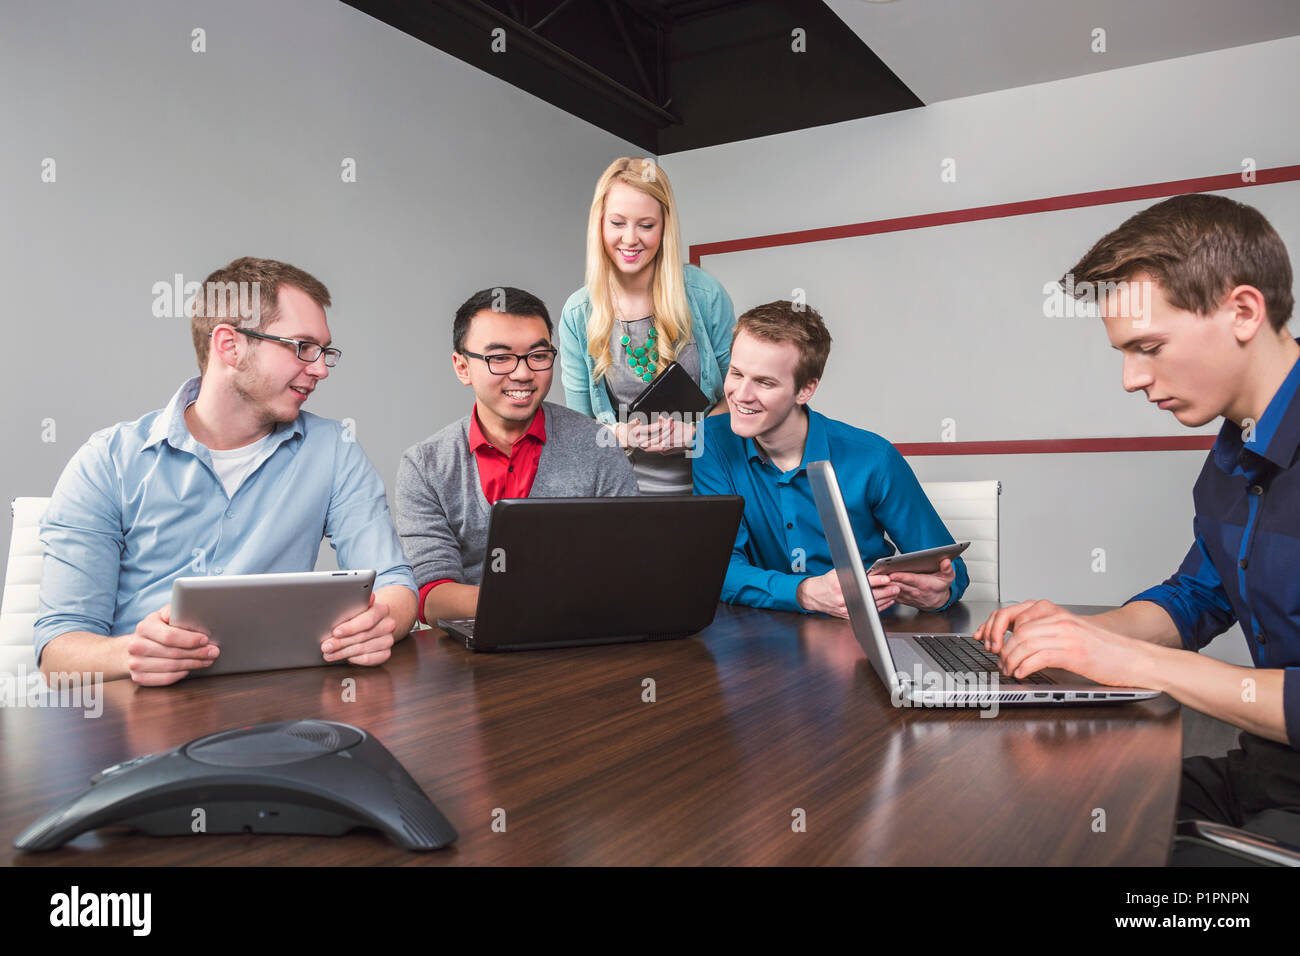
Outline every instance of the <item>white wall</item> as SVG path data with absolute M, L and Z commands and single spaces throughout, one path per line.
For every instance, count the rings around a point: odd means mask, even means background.
M 685 242 L 697 244 L 1240 171 L 1247 156 L 1263 168 L 1300 162 L 1300 133 L 1289 119 L 1300 96 L 1300 37 L 945 102 L 909 111 L 663 157 L 680 202 Z M 942 419 L 953 418 L 959 441 L 1187 434 L 1173 419 L 1119 388 L 1120 364 L 1095 321 L 1044 318 L 1042 287 L 1071 266 L 1095 239 L 1149 202 L 1140 202 L 765 250 L 706 256 L 701 265 L 724 281 L 739 310 L 804 289 L 809 303 L 823 312 L 836 342 L 816 408 L 901 442 L 939 441 Z M 1120 454 L 913 457 L 911 463 L 921 480 L 1001 479 L 1003 483 L 1002 566 L 1004 598 L 1050 597 L 1067 603 L 1117 603 L 1172 573 L 1191 543 L 1191 487 L 1204 456 L 1193 451 Z M 1227 192 L 1258 207 L 1273 220 L 1294 256 L 1300 251 L 1300 187 L 1287 184 Z M 1249 659 L 1239 632 L 1216 641 L 1215 652 L 1244 663 Z M 942 162 L 955 159 L 956 182 L 941 180 Z M 1105 549 L 1105 572 L 1094 570 L 1096 548 Z

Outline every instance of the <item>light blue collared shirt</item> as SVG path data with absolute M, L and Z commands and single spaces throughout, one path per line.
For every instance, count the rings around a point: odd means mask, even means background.
M 37 662 L 49 641 L 73 630 L 116 636 L 132 632 L 140 620 L 170 602 L 173 580 L 187 576 L 312 571 L 323 535 L 329 537 L 342 569 L 376 569 L 375 588 L 402 584 L 415 591 L 414 578 L 392 524 L 382 479 L 342 423 L 302 411 L 293 423 L 278 425 L 233 497 L 228 496 L 213 467 L 210 451 L 189 434 L 183 411 L 198 397 L 200 378 L 187 380 L 164 409 L 95 433 L 77 452 L 59 479 L 40 527 L 45 552 L 34 641 Z

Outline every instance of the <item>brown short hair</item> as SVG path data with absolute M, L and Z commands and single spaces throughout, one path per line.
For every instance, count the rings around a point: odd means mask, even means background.
M 212 332 L 217 325 L 226 323 L 254 331 L 263 330 L 278 319 L 278 294 L 281 286 L 287 285 L 300 289 L 324 309 L 331 305 L 330 295 L 325 285 L 307 272 L 280 261 L 242 256 L 210 274 L 195 297 L 191 312 L 192 336 L 201 375 L 205 372 Z
M 1213 314 L 1226 294 L 1237 285 L 1252 285 L 1262 293 L 1271 327 L 1279 331 L 1287 325 L 1293 310 L 1292 269 L 1285 245 L 1267 219 L 1254 207 L 1214 194 L 1184 194 L 1167 199 L 1136 214 L 1096 242 L 1061 281 L 1064 286 L 1072 276 L 1074 288 L 1088 282 L 1080 296 L 1101 282 L 1124 282 L 1143 272 L 1155 279 L 1171 306 L 1201 315 Z
M 831 347 L 831 337 L 820 315 L 815 309 L 801 303 L 797 306 L 789 300 L 778 300 L 751 308 L 737 319 L 732 338 L 733 346 L 736 337 L 742 330 L 758 338 L 777 343 L 790 342 L 798 348 L 799 356 L 795 371 L 795 391 L 799 390 L 812 380 L 821 378 Z

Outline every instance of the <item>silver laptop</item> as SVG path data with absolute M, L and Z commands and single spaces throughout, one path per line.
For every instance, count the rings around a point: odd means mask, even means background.
M 915 706 L 962 706 L 1026 704 L 1037 705 L 1153 699 L 1160 693 L 1149 689 L 1103 685 L 1061 669 L 1047 668 L 1020 680 L 1000 675 L 998 656 L 988 652 L 968 634 L 887 634 L 883 629 L 835 473 L 830 461 L 818 461 L 808 465 L 809 476 L 855 635 L 879 677 L 895 701 L 904 700 Z

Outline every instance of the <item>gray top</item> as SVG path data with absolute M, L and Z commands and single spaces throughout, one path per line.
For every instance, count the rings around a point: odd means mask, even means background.
M 469 449 L 469 414 L 404 452 L 399 464 L 395 492 L 394 522 L 419 587 L 441 578 L 477 586 L 481 581 L 491 509 L 483 494 L 475 454 Z M 578 412 L 547 402 L 542 403 L 546 435 L 529 498 L 563 497 L 636 496 L 639 492 L 632 469 L 609 429 Z
M 638 320 L 615 322 L 611 332 L 610 347 L 613 363 L 605 377 L 614 395 L 614 410 L 620 421 L 625 420 L 619 407 L 629 405 L 649 384 L 631 370 L 621 339 L 624 334 L 629 335 L 631 348 L 642 346 L 646 341 L 653 317 L 649 316 Z M 634 450 L 630 458 L 641 493 L 657 495 L 693 493 L 691 461 L 685 454 L 670 455 Z M 700 357 L 694 335 L 677 355 L 676 360 L 698 385 L 700 381 Z

